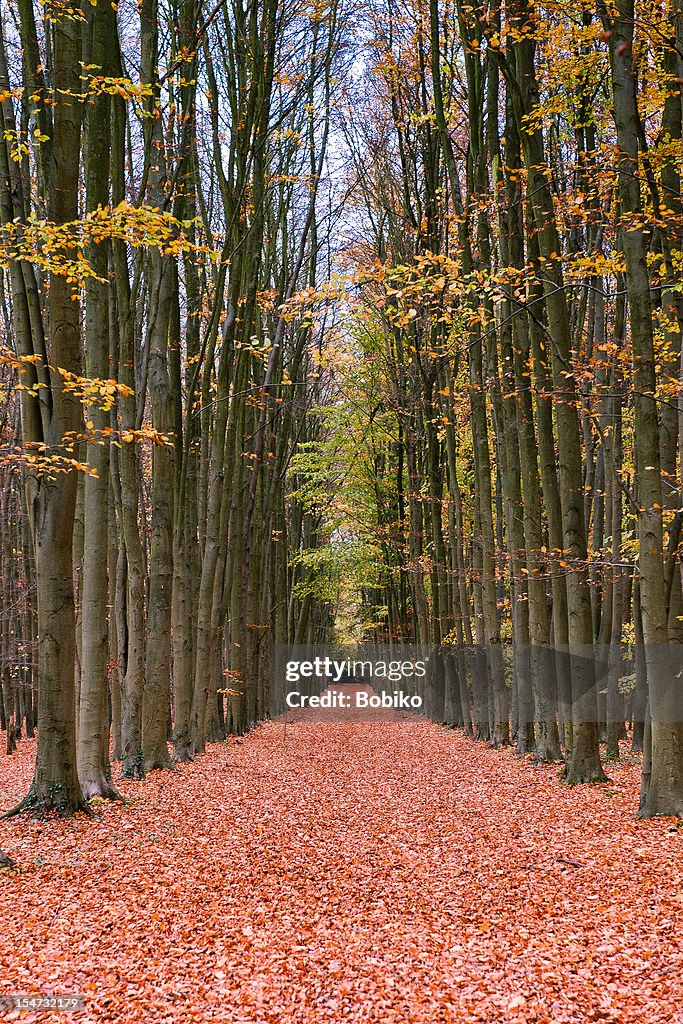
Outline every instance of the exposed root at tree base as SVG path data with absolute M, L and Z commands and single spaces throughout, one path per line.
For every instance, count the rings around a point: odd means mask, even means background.
M 82 784 L 82 788 L 84 799 L 89 802 L 94 799 L 109 801 L 122 801 L 123 797 L 112 781 L 107 779 L 101 779 L 96 781 L 94 780 L 88 783 Z
M 61 818 L 69 818 L 81 812 L 89 817 L 95 817 L 95 812 L 85 800 L 59 800 L 47 798 L 39 798 L 30 792 L 20 803 L 3 814 L 0 819 L 7 820 L 24 815 L 38 819 L 45 818 L 55 813 Z
M 153 758 L 145 762 L 144 770 L 146 775 L 153 771 L 166 770 L 173 771 L 175 768 L 175 762 L 168 756 L 165 758 Z
M 561 780 L 566 786 L 589 785 L 597 785 L 610 782 L 609 778 L 601 768 L 593 767 L 589 768 L 575 769 L 565 766 L 560 775 Z
M 188 750 L 176 750 L 174 753 L 173 761 L 175 765 L 186 763 L 191 763 L 194 759 L 192 753 Z

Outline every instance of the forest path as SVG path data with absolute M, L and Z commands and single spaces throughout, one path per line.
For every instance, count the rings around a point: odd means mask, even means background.
M 613 1021 L 655 1024 L 683 1020 L 683 938 L 680 927 L 683 885 L 683 833 L 669 821 L 635 820 L 639 769 L 634 763 L 613 767 L 609 785 L 571 790 L 558 786 L 556 767 L 538 768 L 421 720 L 409 723 L 297 724 L 267 723 L 242 740 L 211 746 L 205 758 L 138 783 L 122 783 L 130 804 L 103 807 L 101 821 L 1 822 L 0 847 L 17 859 L 21 874 L 0 873 L 0 992 L 84 993 L 88 1011 L 48 1019 L 76 1022 L 237 1022 L 411 1024 L 459 1021 L 518 1022 Z M 0 756 L 0 808 L 9 807 L 30 780 L 33 744 L 24 741 L 15 757 Z M 21 1022 L 48 1018 L 22 1012 Z

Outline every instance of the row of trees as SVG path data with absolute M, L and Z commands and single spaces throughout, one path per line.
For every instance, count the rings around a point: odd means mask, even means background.
M 360 616 L 375 637 L 406 638 L 457 652 L 447 685 L 446 717 L 479 737 L 551 760 L 563 758 L 568 783 L 603 781 L 600 742 L 616 757 L 627 714 L 635 716 L 634 745 L 645 748 L 641 813 L 683 814 L 683 727 L 680 723 L 681 561 L 681 242 L 681 76 L 683 13 L 680 3 L 545 3 L 511 0 L 506 5 L 432 1 L 407 5 L 373 4 L 372 57 L 355 96 L 345 134 L 352 163 L 353 211 L 343 257 L 357 284 L 349 339 L 358 362 L 340 365 L 338 404 L 328 418 L 328 432 L 313 450 L 327 453 L 332 473 L 309 472 L 311 509 L 343 482 L 345 490 L 328 513 L 331 532 L 354 534 L 366 572 Z M 505 667 L 507 641 L 513 641 L 514 672 Z M 636 644 L 630 667 L 623 649 Z M 623 688 L 637 687 L 625 705 Z M 352 433 L 355 455 L 342 437 Z
M 294 446 L 317 428 L 307 413 L 327 384 L 312 358 L 322 330 L 293 299 L 325 273 L 334 218 L 324 173 L 333 106 L 330 86 L 345 75 L 347 16 L 331 4 L 235 1 L 208 7 L 199 0 L 79 5 L 3 3 L 0 39 L 0 204 L 2 213 L 3 403 L 3 715 L 14 731 L 31 727 L 29 692 L 37 691 L 38 753 L 32 788 L 21 807 L 75 811 L 93 797 L 117 798 L 110 765 L 110 741 L 127 777 L 170 765 L 169 736 L 176 760 L 188 759 L 228 731 L 241 733 L 266 712 L 270 644 L 325 628 L 327 611 L 292 599 L 289 551 L 315 542 L 314 522 L 289 496 L 288 465 Z

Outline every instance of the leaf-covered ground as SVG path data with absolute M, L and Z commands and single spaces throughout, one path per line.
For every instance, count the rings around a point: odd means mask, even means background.
M 130 803 L 101 808 L 101 821 L 8 821 L 0 823 L 0 847 L 18 862 L 20 873 L 0 872 L 0 992 L 83 993 L 89 1010 L 59 1020 L 111 1022 L 299 1022 L 438 1023 L 454 1021 L 525 1022 L 613 1021 L 655 1024 L 683 1021 L 683 833 L 671 819 L 645 823 L 635 818 L 639 769 L 634 763 L 612 767 L 606 786 L 568 790 L 557 783 L 557 768 L 538 768 L 427 723 L 306 723 L 262 725 L 244 740 L 215 746 L 199 761 L 123 787 Z M 11 759 L 0 754 L 0 808 L 8 808 L 27 788 L 34 749 L 27 741 Z

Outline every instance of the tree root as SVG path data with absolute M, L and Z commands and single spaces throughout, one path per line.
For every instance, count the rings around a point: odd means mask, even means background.
M 33 818 L 43 818 L 52 813 L 57 813 L 59 817 L 64 818 L 71 817 L 80 812 L 89 817 L 95 817 L 95 813 L 85 799 L 66 799 L 63 794 L 39 798 L 32 788 L 20 803 L 0 816 L 0 820 L 8 820 L 25 814 Z

